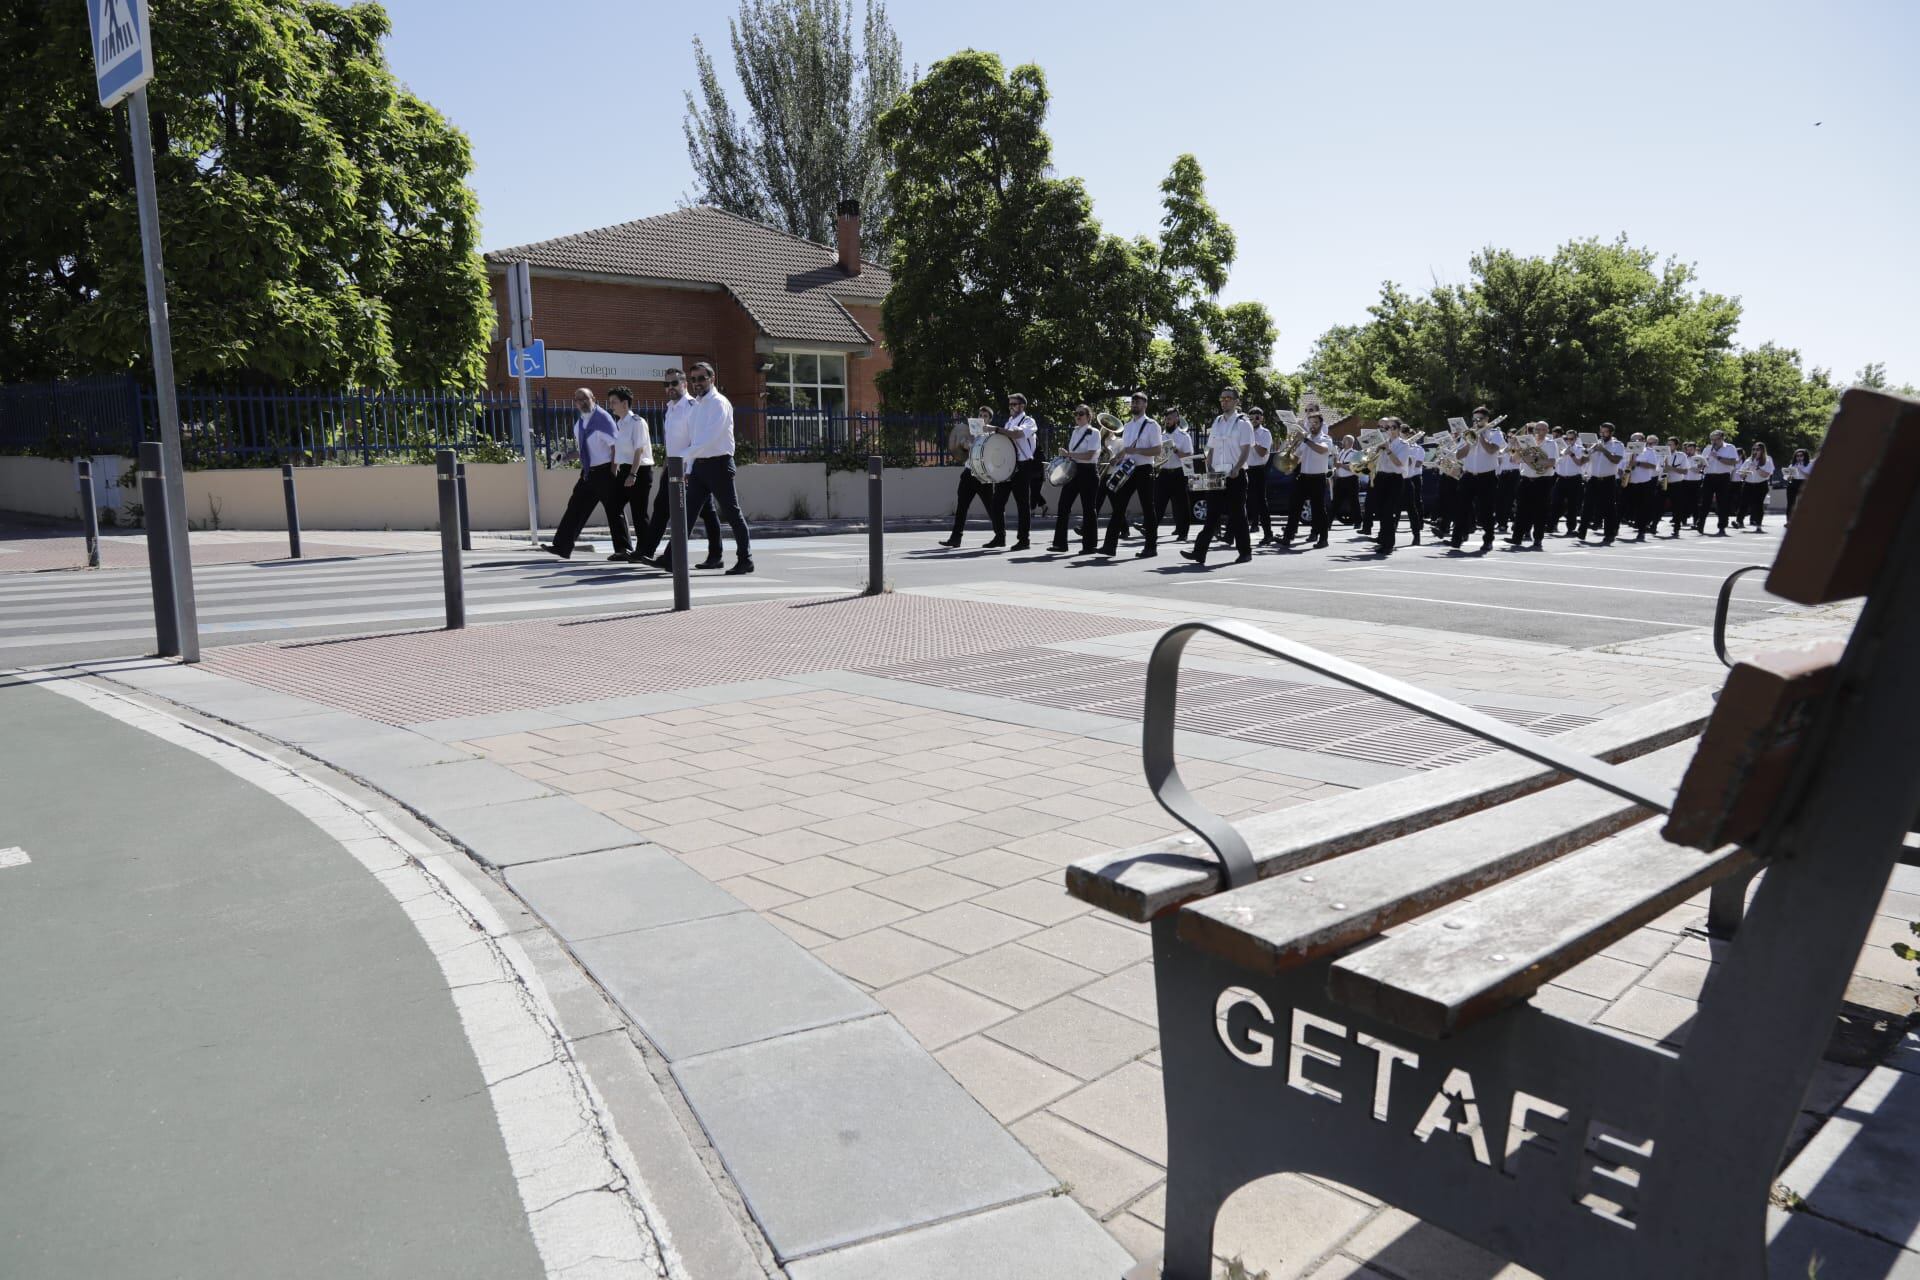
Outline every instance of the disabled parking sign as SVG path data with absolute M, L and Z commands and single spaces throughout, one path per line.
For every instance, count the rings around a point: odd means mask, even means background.
M 130 94 L 142 88 L 153 78 L 153 65 L 147 0 L 87 0 L 98 94 L 102 107 L 111 107 Z

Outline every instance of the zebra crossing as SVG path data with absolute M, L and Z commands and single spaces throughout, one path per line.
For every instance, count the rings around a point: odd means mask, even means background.
M 405 553 L 344 560 L 330 559 L 196 566 L 195 593 L 203 644 L 438 626 L 445 618 L 440 556 L 432 553 Z M 155 641 L 149 580 L 144 569 L 77 573 L 0 575 L 0 666 L 25 666 L 150 653 Z M 466 614 L 473 621 L 609 612 L 670 606 L 672 578 L 658 571 L 583 559 L 565 562 L 517 551 L 469 554 L 465 562 Z M 762 574 L 746 582 L 695 574 L 695 604 L 818 593 L 821 588 L 795 585 Z

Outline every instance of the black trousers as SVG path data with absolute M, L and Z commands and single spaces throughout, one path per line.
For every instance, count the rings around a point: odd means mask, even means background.
M 1073 475 L 1059 493 L 1052 547 L 1061 550 L 1066 549 L 1071 512 L 1078 503 L 1081 510 L 1079 532 L 1083 551 L 1090 552 L 1094 549 L 1098 531 L 1097 525 L 1102 488 L 1097 468 L 1093 463 L 1076 463 Z
M 687 486 L 687 505 L 690 510 L 697 510 L 710 501 L 717 507 L 719 516 L 730 526 L 738 561 L 751 561 L 750 532 L 738 503 L 735 487 L 735 462 L 731 456 L 702 457 L 694 460 Z
M 1367 519 L 1375 523 L 1379 530 L 1377 546 L 1382 553 L 1391 552 L 1396 543 L 1400 512 L 1404 497 L 1409 487 L 1404 476 L 1382 470 L 1373 475 L 1368 495 Z
M 1663 493 L 1656 481 L 1645 481 L 1627 486 L 1625 522 L 1642 536 L 1657 524 L 1661 510 Z
M 1333 483 L 1333 498 L 1330 521 L 1345 518 L 1350 523 L 1358 523 L 1361 517 L 1360 508 L 1360 484 L 1358 475 L 1335 476 Z
M 1191 512 L 1186 474 L 1179 466 L 1170 466 L 1156 473 L 1154 501 L 1156 522 L 1165 518 L 1170 507 L 1175 529 L 1174 535 L 1177 541 L 1185 541 L 1189 536 Z
M 983 484 L 973 473 L 971 469 L 963 465 L 960 469 L 956 498 L 956 506 L 950 541 L 957 543 L 962 539 L 970 509 L 976 497 L 992 522 L 995 537 L 1004 536 L 1002 508 L 993 502 L 994 486 Z
M 1767 498 L 1770 490 L 1770 483 L 1743 482 L 1740 487 L 1744 491 L 1741 496 L 1744 500 L 1742 507 L 1752 527 L 1758 529 L 1762 526 Z
M 1553 476 L 1523 477 L 1519 480 L 1512 534 L 1514 542 L 1530 541 L 1536 543 L 1542 540 L 1546 532 L 1555 482 Z
M 1029 542 L 1031 521 L 1036 481 L 1041 478 L 1043 468 L 1036 457 L 1017 462 L 1015 472 L 1008 482 L 995 486 L 990 511 L 995 523 L 997 537 L 1003 535 L 1006 503 L 1010 495 L 1014 500 L 1017 510 L 1017 542 L 1024 543 Z
M 1405 477 L 1401 497 L 1401 505 L 1408 518 L 1409 527 L 1415 543 L 1419 542 L 1425 520 L 1426 503 L 1425 494 L 1426 475 Z
M 661 553 L 666 543 L 670 542 L 669 523 L 670 518 L 669 495 L 670 486 L 666 468 L 662 467 L 649 521 L 642 539 L 642 554 L 650 559 Z M 689 537 L 693 521 L 699 519 L 704 525 L 708 547 L 707 558 L 710 562 L 722 560 L 722 547 L 719 523 L 710 501 L 699 508 L 688 507 Z
M 1790 518 L 1792 512 L 1804 481 L 1793 479 L 1789 479 L 1786 483 L 1786 515 Z
M 1717 516 L 1719 532 L 1725 532 L 1732 513 L 1733 485 L 1730 473 L 1706 474 L 1701 482 L 1700 505 L 1695 514 L 1694 525 L 1696 532 L 1703 531 L 1710 512 Z
M 1700 481 L 1674 481 L 1668 490 L 1672 506 L 1672 531 L 1676 537 L 1683 526 L 1689 525 L 1694 518 L 1700 493 Z
M 1128 510 L 1135 496 L 1139 497 L 1143 513 L 1145 550 L 1151 552 L 1157 550 L 1158 518 L 1153 489 L 1155 472 L 1151 464 L 1143 463 L 1135 466 L 1119 489 L 1112 493 L 1112 509 L 1104 542 L 1105 552 L 1110 555 L 1115 552 L 1126 522 Z
M 1460 480 L 1443 472 L 1438 474 L 1436 493 L 1431 524 L 1441 536 L 1445 536 L 1450 528 L 1458 503 Z
M 615 553 L 625 555 L 631 551 L 631 544 L 622 510 L 624 503 L 616 481 L 614 466 L 610 462 L 582 470 L 570 495 L 566 509 L 557 527 L 553 545 L 562 556 L 570 555 L 580 532 L 596 505 L 605 509 Z
M 1211 542 L 1223 530 L 1234 542 L 1240 557 L 1251 557 L 1251 540 L 1246 514 L 1247 472 L 1243 472 L 1226 480 L 1223 488 L 1209 493 L 1208 513 L 1195 548 L 1195 559 L 1203 564 Z
M 646 544 L 649 521 L 648 509 L 653 471 L 651 464 L 638 467 L 622 464 L 616 470 L 616 491 L 620 496 L 624 514 L 631 523 L 635 548 L 644 557 L 650 557 L 653 549 Z M 633 477 L 632 484 L 627 483 L 629 476 Z
M 1289 500 L 1289 514 L 1282 538 L 1283 545 L 1291 543 L 1297 532 L 1303 507 L 1311 504 L 1310 540 L 1317 542 L 1325 539 L 1331 522 L 1328 501 L 1328 477 L 1324 474 L 1311 475 L 1295 472 Z
M 1600 529 L 1605 543 L 1616 540 L 1620 524 L 1620 497 L 1622 487 L 1616 477 L 1593 477 L 1586 486 L 1580 534 L 1583 538 L 1589 530 Z
M 1456 485 L 1455 505 L 1450 522 L 1451 546 L 1460 548 L 1469 535 L 1477 528 L 1483 534 L 1483 543 L 1490 544 L 1494 535 L 1496 494 L 1498 476 L 1492 472 L 1462 474 Z
M 1556 475 L 1553 480 L 1551 506 L 1548 518 L 1548 528 L 1559 529 L 1564 521 L 1565 530 L 1569 535 L 1578 532 L 1583 511 L 1584 492 L 1584 478 L 1578 475 Z
M 1247 505 L 1250 529 L 1257 529 L 1265 541 L 1273 537 L 1269 485 L 1271 473 L 1271 462 L 1247 467 L 1248 484 Z
M 1522 477 L 1516 469 L 1497 473 L 1496 492 L 1496 524 L 1503 529 L 1510 528 L 1517 517 L 1518 496 Z

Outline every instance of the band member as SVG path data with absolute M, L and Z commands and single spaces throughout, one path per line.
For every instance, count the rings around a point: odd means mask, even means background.
M 1653 439 L 1636 434 L 1629 444 L 1627 498 L 1627 521 L 1635 531 L 1635 541 L 1644 541 L 1650 527 L 1657 523 L 1660 513 L 1659 503 L 1661 491 L 1659 486 L 1660 462 Z
M 1004 540 L 1004 507 L 995 505 L 992 500 L 993 486 L 982 483 L 967 464 L 970 453 L 971 437 L 953 431 L 959 442 L 954 449 L 954 456 L 960 467 L 953 526 L 949 537 L 937 544 L 950 549 L 961 546 L 969 510 L 976 498 L 991 520 L 995 538 Z M 987 406 L 979 406 L 974 415 L 983 423 L 992 423 L 992 409 Z M 965 427 L 965 418 L 956 413 L 954 427 Z
M 731 401 L 716 389 L 713 365 L 702 361 L 693 365 L 686 373 L 688 395 L 681 423 L 687 436 L 686 451 L 690 473 L 685 487 L 687 509 L 697 511 L 710 499 L 732 531 L 736 553 L 735 564 L 725 571 L 730 576 L 754 573 L 749 529 L 737 500 L 734 419 Z
M 1009 438 L 1016 448 L 1016 469 L 1009 481 L 995 486 L 993 498 L 996 535 L 984 546 L 989 549 L 1005 546 L 1004 515 L 1008 495 L 1013 496 L 1017 510 L 1017 538 L 1011 551 L 1028 550 L 1033 502 L 1033 481 L 1041 467 L 1034 454 L 1038 427 L 1026 411 L 1027 401 L 1023 394 L 1016 392 L 1008 395 L 1008 414 L 1005 422 L 991 429 Z
M 1513 458 L 1518 478 L 1514 520 L 1510 544 L 1516 546 L 1527 545 L 1540 550 L 1546 530 L 1555 480 L 1555 469 L 1559 448 L 1545 421 L 1527 423 L 1524 432 L 1549 461 L 1541 467 L 1517 455 Z
M 1710 434 L 1708 445 L 1701 456 L 1706 460 L 1699 505 L 1694 518 L 1695 533 L 1703 533 L 1710 510 L 1717 517 L 1719 534 L 1726 533 L 1735 498 L 1731 473 L 1741 460 L 1739 450 L 1727 442 L 1724 431 L 1716 430 Z
M 1173 515 L 1176 542 L 1186 542 L 1189 536 L 1191 512 L 1187 483 L 1186 462 L 1194 453 L 1193 439 L 1182 421 L 1181 411 L 1175 406 L 1166 406 L 1162 424 L 1164 441 L 1169 451 L 1168 461 L 1157 469 L 1155 490 L 1156 520 L 1163 519 L 1170 507 Z
M 1360 524 L 1359 489 L 1360 482 L 1357 468 L 1363 456 L 1352 435 L 1341 437 L 1333 468 L 1333 496 L 1329 522 L 1343 519 L 1349 524 Z
M 615 427 L 611 415 L 596 403 L 590 390 L 582 386 L 573 396 L 579 415 L 574 432 L 581 470 L 551 544 L 543 544 L 542 550 L 564 559 L 569 559 L 578 536 L 596 505 L 605 509 L 616 559 L 625 559 L 632 549 L 622 511 L 624 504 L 613 466 Z
M 691 469 L 685 458 L 688 438 L 683 417 L 690 406 L 684 391 L 682 370 L 670 367 L 663 376 L 667 405 L 661 424 L 662 445 L 668 458 L 679 457 L 683 460 L 683 487 Z M 663 466 L 644 540 L 647 557 L 635 556 L 633 561 L 649 563 L 662 568 L 669 566 L 664 544 L 669 543 L 670 498 L 671 484 Z M 696 518 L 703 524 L 707 542 L 707 558 L 696 567 L 704 569 L 719 568 L 724 564 L 719 524 L 712 505 L 710 500 L 698 509 L 688 508 L 689 533 Z
M 1670 537 L 1677 538 L 1682 528 L 1693 520 L 1699 499 L 1702 471 L 1702 461 L 1697 455 L 1697 447 L 1694 442 L 1671 440 L 1667 471 L 1667 491 L 1671 502 L 1672 522 Z
M 1813 464 L 1809 451 L 1803 448 L 1795 450 L 1789 463 L 1785 469 L 1786 489 L 1786 518 L 1790 519 L 1800 491 L 1805 482 L 1810 476 Z
M 1583 542 L 1590 530 L 1598 528 L 1602 531 L 1602 545 L 1610 545 L 1616 540 L 1620 523 L 1619 498 L 1621 487 L 1618 481 L 1620 466 L 1626 458 L 1626 447 L 1613 437 L 1614 425 L 1602 422 L 1597 428 L 1598 438 L 1587 450 L 1588 476 L 1579 537 Z
M 1458 503 L 1459 479 L 1443 470 L 1438 470 L 1432 525 L 1437 537 L 1448 537 Z M 1449 423 L 1448 439 L 1435 444 L 1435 457 L 1451 456 L 1458 457 L 1463 440 L 1462 430 Z
M 1071 512 L 1077 502 L 1081 508 L 1081 546 L 1083 554 L 1092 554 L 1095 549 L 1101 480 L 1097 466 L 1101 450 L 1101 432 L 1094 422 L 1092 408 L 1083 404 L 1074 409 L 1074 425 L 1069 436 L 1066 454 L 1075 464 L 1073 473 L 1062 490 L 1050 552 L 1063 553 L 1069 550 L 1067 537 Z
M 1769 456 L 1765 442 L 1755 440 L 1748 456 L 1740 463 L 1736 474 L 1742 490 L 1743 505 L 1751 531 L 1762 532 L 1766 503 L 1776 466 Z
M 1331 523 L 1328 499 L 1329 475 L 1332 466 L 1334 446 L 1319 412 L 1307 412 L 1303 437 L 1294 446 L 1299 463 L 1294 475 L 1289 500 L 1289 516 L 1281 540 L 1282 547 L 1290 546 L 1298 529 L 1302 507 L 1310 503 L 1312 507 L 1309 535 L 1313 548 L 1327 547 Z
M 1396 416 L 1380 419 L 1380 426 L 1388 435 L 1376 448 L 1375 464 L 1368 496 L 1368 517 L 1376 523 L 1379 531 L 1375 549 L 1383 556 L 1390 555 L 1395 547 L 1399 518 L 1408 481 L 1409 470 L 1414 466 L 1411 447 L 1404 437 L 1402 423 Z M 1418 530 L 1417 523 L 1414 527 L 1417 542 Z
M 1521 472 L 1509 449 L 1502 449 L 1495 457 L 1495 532 L 1506 533 L 1511 529 L 1515 518 L 1518 500 Z
M 1267 425 L 1264 410 L 1255 406 L 1248 412 L 1253 431 L 1253 440 L 1248 469 L 1248 514 L 1250 527 L 1260 533 L 1260 546 L 1274 543 L 1268 489 L 1271 471 L 1270 461 L 1273 449 L 1273 435 Z
M 1154 498 L 1155 464 L 1162 442 L 1161 425 L 1146 414 L 1150 402 L 1144 392 L 1135 392 L 1131 398 L 1131 417 L 1122 430 L 1118 443 L 1117 466 L 1131 460 L 1133 467 L 1114 495 L 1102 554 L 1110 557 L 1116 554 L 1128 510 L 1137 495 L 1142 511 L 1145 546 L 1134 558 L 1152 558 L 1157 554 L 1158 518 Z
M 1451 529 L 1450 544 L 1456 550 L 1462 547 L 1468 535 L 1477 527 L 1482 533 L 1482 551 L 1491 551 L 1495 533 L 1496 464 L 1505 436 L 1492 424 L 1490 411 L 1481 405 L 1473 410 L 1470 426 L 1459 447 L 1462 471 Z
M 1427 451 L 1417 432 L 1409 433 L 1403 424 L 1402 437 L 1408 447 L 1406 481 L 1402 491 L 1402 503 L 1408 517 L 1412 544 L 1420 546 L 1426 507 L 1425 494 Z
M 1566 537 L 1577 533 L 1583 507 L 1585 449 L 1580 445 L 1577 430 L 1569 428 L 1562 431 L 1558 444 L 1548 525 L 1552 531 L 1560 532 L 1563 524 Z
M 1195 547 L 1180 554 L 1198 564 L 1204 565 L 1208 549 L 1216 534 L 1223 530 L 1234 539 L 1238 552 L 1235 564 L 1252 560 L 1252 548 L 1245 510 L 1247 479 L 1245 469 L 1250 459 L 1252 444 L 1252 427 L 1249 419 L 1238 411 L 1238 392 L 1229 387 L 1220 394 L 1221 413 L 1212 421 L 1206 446 L 1208 468 L 1227 477 L 1223 488 L 1212 493 L 1208 502 L 1208 514 Z
M 650 427 L 646 419 L 632 411 L 632 391 L 624 385 L 609 389 L 607 404 L 613 417 L 615 433 L 613 458 L 616 470 L 615 481 L 623 511 L 630 514 L 636 546 L 625 554 L 615 550 L 609 561 L 638 562 L 651 558 L 651 548 L 644 545 L 648 520 L 647 508 L 653 474 L 653 457 Z

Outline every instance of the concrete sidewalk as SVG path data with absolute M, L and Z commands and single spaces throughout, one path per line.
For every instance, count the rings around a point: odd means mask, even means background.
M 538 915 L 638 1032 L 644 1049 L 682 1093 L 775 1256 L 794 1277 L 976 1276 L 987 1258 L 1015 1259 L 991 1274 L 1105 1278 L 1158 1249 L 1165 1148 L 1147 936 L 1066 898 L 1060 868 L 1080 856 L 1175 830 L 1144 788 L 1138 760 L 1138 673 L 1154 635 L 1193 607 L 1131 595 L 987 584 L 860 600 L 762 604 L 596 623 L 537 622 L 294 647 L 255 645 L 209 651 L 205 670 L 127 663 L 104 674 L 284 741 L 390 794 L 466 848 Z M 1182 725 L 1183 774 L 1227 816 L 1272 809 L 1471 757 L 1478 747 L 1240 651 L 1196 644 L 1192 668 L 1215 702 L 1195 699 Z M 1724 676 L 1701 632 L 1588 650 L 1211 606 L 1446 692 L 1548 734 Z M 1829 1276 L 1901 1274 L 1920 1263 L 1920 1236 L 1870 1188 L 1901 1185 L 1901 1170 L 1872 1153 L 1912 1133 L 1905 1057 L 1884 1068 L 1845 1053 L 1821 1069 L 1797 1141 L 1808 1145 L 1782 1177 L 1810 1211 L 1774 1216 L 1778 1254 L 1799 1268 L 1817 1251 Z M 1519 1271 L 1344 1188 L 1286 1174 L 1246 1189 L 1222 1215 L 1221 1250 L 1272 1277 L 1520 1275 Z M 1572 971 L 1538 997 L 1557 1011 L 1656 1042 L 1680 1037 L 1713 954 L 1688 906 Z M 1906 879 L 1890 894 L 1851 997 L 1892 1026 L 1912 1010 L 1915 976 L 1884 947 L 1920 908 Z M 1850 611 L 1773 614 L 1736 632 L 1738 646 L 1845 633 Z

